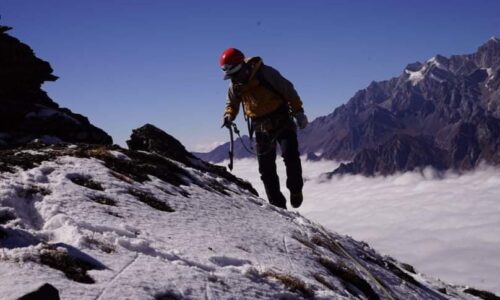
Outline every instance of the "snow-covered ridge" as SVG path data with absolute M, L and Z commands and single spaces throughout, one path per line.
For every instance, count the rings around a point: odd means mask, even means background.
M 431 68 L 436 68 L 443 71 L 449 72 L 446 59 L 447 58 L 437 55 L 427 60 L 420 68 L 416 70 L 412 70 L 408 68 L 404 69 L 404 73 L 408 75 L 408 79 L 414 87 L 425 78 L 430 72 L 430 78 L 439 82 L 442 83 L 446 81 L 445 79 L 439 77 L 435 74 L 431 72 Z
M 492 79 L 492 68 L 491 64 L 496 59 L 491 57 L 496 55 L 497 51 L 490 51 L 486 49 L 496 49 L 496 46 L 500 39 L 494 36 L 480 47 L 477 53 L 469 55 L 464 55 L 460 56 L 454 55 L 448 58 L 441 55 L 436 55 L 429 59 L 423 63 L 418 62 L 409 65 L 404 69 L 403 74 L 407 75 L 407 81 L 411 82 L 414 87 L 427 78 L 443 83 L 447 81 L 447 73 L 456 76 L 466 76 L 472 74 L 471 64 L 475 64 L 477 69 L 488 69 L 488 76 Z
M 430 65 L 432 65 L 442 70 L 448 71 L 448 67 L 444 64 L 446 64 L 446 58 L 445 58 L 441 56 L 435 56 L 433 57 L 426 62 Z
M 14 299 L 47 282 L 58 289 L 63 299 L 157 299 L 168 296 L 174 299 L 275 299 L 279 298 L 352 299 L 357 297 L 375 299 L 476 299 L 461 288 L 456 288 L 416 273 L 413 268 L 378 254 L 367 245 L 328 231 L 295 213 L 275 208 L 236 183 L 187 166 L 156 154 L 98 147 L 42 148 L 30 153 L 27 149 L 2 153 L 0 192 L 1 239 L 0 288 L 5 299 Z M 159 170 L 171 169 L 167 174 L 156 172 L 154 163 Z

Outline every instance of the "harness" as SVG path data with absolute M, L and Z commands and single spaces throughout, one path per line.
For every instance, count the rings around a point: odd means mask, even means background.
M 288 105 L 283 104 L 273 112 L 261 117 L 252 119 L 252 126 L 255 131 L 260 132 L 271 134 L 282 129 L 294 129 L 293 120 L 290 114 Z

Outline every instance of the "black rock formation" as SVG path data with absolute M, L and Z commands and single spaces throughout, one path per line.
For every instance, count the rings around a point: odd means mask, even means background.
M 130 139 L 126 142 L 130 150 L 141 151 L 155 152 L 172 159 L 190 165 L 192 160 L 196 158 L 186 150 L 184 146 L 175 138 L 151 124 L 147 124 L 139 128 L 134 129 Z
M 397 172 L 402 172 L 411 171 L 429 166 L 432 166 L 439 170 L 447 169 L 448 165 L 446 151 L 440 149 L 434 144 L 432 139 L 419 136 L 415 137 L 407 135 L 395 135 L 392 139 L 376 148 L 365 149 L 359 152 L 351 163 L 346 164 L 342 163 L 331 175 L 346 174 L 362 174 L 367 176 L 382 175 L 388 175 Z
M 47 300 L 58 300 L 60 299 L 58 290 L 53 286 L 47 283 L 43 285 L 38 289 L 17 299 L 20 300 L 38 300 L 42 299 Z
M 215 174 L 219 176 L 235 183 L 243 188 L 248 190 L 254 194 L 258 195 L 257 191 L 247 182 L 238 178 L 227 171 L 225 167 L 212 165 L 196 157 L 185 149 L 185 147 L 175 138 L 154 126 L 150 124 L 147 124 L 139 128 L 134 129 L 130 139 L 127 142 L 129 149 L 135 151 L 145 151 L 158 154 L 173 160 L 178 161 L 188 166 L 201 171 Z
M 53 70 L 48 63 L 36 57 L 31 48 L 6 33 L 11 27 L 0 26 L 0 147 L 5 148 L 19 146 L 37 139 L 47 143 L 63 142 L 76 142 L 102 144 L 112 144 L 112 138 L 102 130 L 92 125 L 86 117 L 72 112 L 66 108 L 61 108 L 40 88 L 45 81 L 54 81 L 58 78 L 52 74 Z

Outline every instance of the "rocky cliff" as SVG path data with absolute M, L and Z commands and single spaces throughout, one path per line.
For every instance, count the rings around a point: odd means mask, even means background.
M 0 148 L 7 148 L 22 145 L 35 141 L 43 141 L 47 143 L 56 143 L 62 141 L 101 144 L 112 144 L 112 138 L 102 130 L 92 125 L 85 116 L 74 113 L 66 108 L 62 108 L 49 97 L 41 88 L 42 83 L 49 81 L 54 81 L 58 78 L 53 75 L 53 71 L 49 64 L 35 56 L 32 49 L 7 33 L 11 28 L 4 26 L 0 26 Z

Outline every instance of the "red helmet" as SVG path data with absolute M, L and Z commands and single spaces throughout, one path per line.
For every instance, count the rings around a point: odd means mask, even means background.
M 233 48 L 227 48 L 222 54 L 219 62 L 221 67 L 224 72 L 225 76 L 224 75 L 224 80 L 229 79 L 231 75 L 239 71 L 244 63 L 244 54 L 240 50 Z

